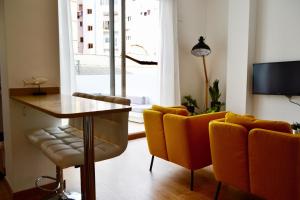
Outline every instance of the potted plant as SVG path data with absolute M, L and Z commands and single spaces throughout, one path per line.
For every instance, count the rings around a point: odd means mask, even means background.
M 198 107 L 197 103 L 195 99 L 193 99 L 191 95 L 186 95 L 188 96 L 184 96 L 184 99 L 182 105 L 184 105 L 191 114 L 192 115 L 198 114 L 195 112 L 195 108 L 199 108 Z
M 219 99 L 221 96 L 221 92 L 220 94 L 218 83 L 219 85 L 219 81 L 217 78 L 213 83 L 213 85 L 211 86 L 209 86 L 209 92 L 211 99 L 211 106 L 208 110 L 207 112 L 219 112 L 221 108 L 224 104 L 225 103 L 220 102 Z

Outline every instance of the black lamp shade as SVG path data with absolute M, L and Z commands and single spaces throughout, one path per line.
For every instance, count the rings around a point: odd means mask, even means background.
M 192 49 L 191 53 L 195 56 L 199 57 L 201 56 L 205 56 L 209 55 L 211 51 L 209 46 L 208 45 L 204 43 L 204 39 L 202 35 L 199 39 L 199 43 L 195 45 Z

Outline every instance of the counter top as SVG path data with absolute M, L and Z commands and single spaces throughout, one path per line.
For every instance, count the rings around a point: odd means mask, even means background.
M 58 118 L 72 118 L 81 117 L 89 115 L 93 115 L 105 113 L 124 112 L 129 112 L 132 108 L 129 106 L 106 102 L 67 95 L 55 94 L 47 94 L 49 95 L 37 96 L 28 95 L 24 96 L 11 96 L 10 98 L 24 104 L 32 107 L 36 109 Z

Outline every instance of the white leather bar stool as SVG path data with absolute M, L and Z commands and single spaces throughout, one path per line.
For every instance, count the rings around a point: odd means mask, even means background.
M 57 193 L 57 195 L 50 199 L 84 199 L 84 194 L 89 191 L 84 191 L 84 172 L 82 167 L 84 162 L 84 153 L 82 129 L 82 118 L 73 118 L 69 120 L 69 125 L 52 128 L 47 128 L 40 130 L 28 135 L 28 139 L 37 147 L 56 165 L 56 178 L 45 176 L 39 177 L 36 182 L 37 187 L 44 189 L 39 186 L 41 179 L 46 178 L 56 180 L 58 186 L 54 189 Z M 126 149 L 128 141 L 128 112 L 120 113 L 113 113 L 102 115 L 94 115 L 94 140 L 95 162 L 112 158 L 118 156 Z M 81 189 L 82 194 L 70 193 L 66 193 L 64 190 L 63 169 L 73 166 L 77 166 L 81 168 L 80 172 L 81 174 Z M 73 96 L 104 101 L 107 102 L 126 105 L 130 105 L 130 100 L 121 97 L 105 96 L 99 96 L 82 93 L 74 93 Z

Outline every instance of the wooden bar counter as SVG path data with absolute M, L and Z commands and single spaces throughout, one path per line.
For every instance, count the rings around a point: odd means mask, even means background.
M 48 114 L 57 118 L 73 118 L 82 117 L 83 119 L 84 150 L 84 160 L 85 182 L 85 191 L 89 191 L 85 195 L 86 200 L 96 200 L 95 187 L 94 159 L 93 130 L 93 116 L 95 115 L 112 113 L 121 112 L 129 112 L 132 108 L 129 106 L 105 102 L 67 95 L 53 94 L 48 94 L 50 95 L 36 96 L 29 95 L 23 96 L 11 96 L 11 98 L 21 103 Z
M 70 95 L 50 94 L 51 95 L 35 96 L 31 95 L 21 96 L 11 96 L 12 99 L 41 111 L 58 118 L 71 118 L 82 117 L 88 115 L 93 115 L 106 113 L 119 112 L 129 112 L 131 109 L 131 107 L 119 104 L 110 103 L 106 102 L 78 97 L 75 97 Z

